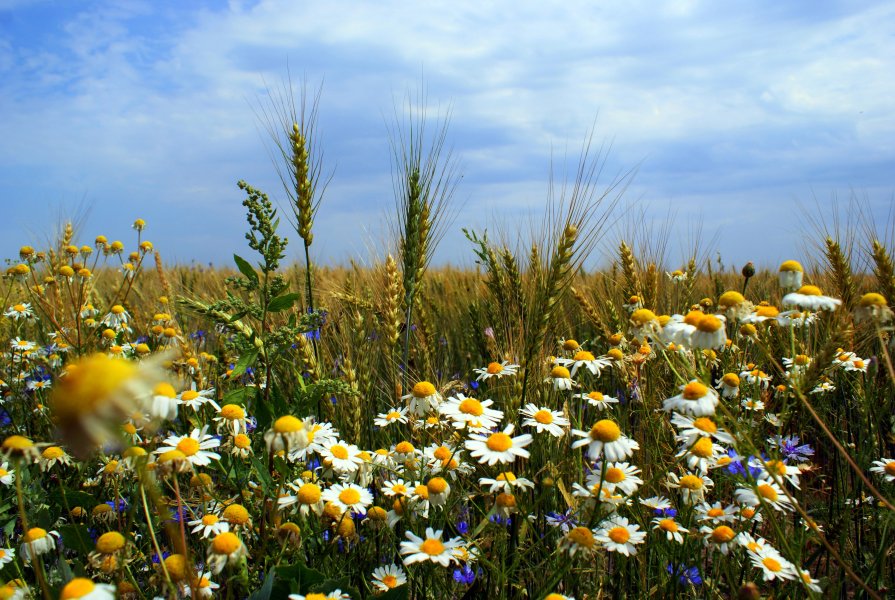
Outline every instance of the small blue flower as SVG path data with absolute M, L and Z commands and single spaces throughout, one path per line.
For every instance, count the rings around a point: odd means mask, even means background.
M 669 574 L 673 576 L 677 576 L 679 581 L 683 585 L 688 585 L 697 586 L 703 583 L 698 567 L 687 567 L 686 565 L 669 563 L 666 569 Z
M 467 585 L 471 585 L 475 580 L 478 574 L 468 565 L 464 565 L 464 566 L 453 571 L 453 578 L 457 583 L 461 583 Z M 479 569 L 479 574 L 481 573 L 481 569 Z

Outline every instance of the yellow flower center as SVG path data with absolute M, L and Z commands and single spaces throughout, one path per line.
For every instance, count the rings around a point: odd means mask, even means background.
M 174 582 L 186 580 L 188 572 L 186 558 L 180 554 L 173 554 L 164 559 L 165 567 Z
M 556 366 L 551 369 L 550 376 L 555 379 L 566 379 L 570 378 L 570 373 L 568 369 L 562 366 Z
M 503 493 L 499 493 L 494 502 L 499 506 L 505 508 L 512 508 L 516 506 L 516 501 L 515 497 L 511 494 Z
M 710 437 L 702 437 L 691 447 L 690 452 L 697 457 L 705 459 L 710 458 L 713 454 L 713 445 Z
M 387 587 L 387 588 L 392 589 L 396 587 L 398 582 L 397 578 L 393 575 L 390 574 L 385 576 L 381 579 L 381 583 Z
M 233 404 L 226 404 L 221 409 L 220 414 L 224 419 L 231 420 L 239 420 L 245 418 L 245 412 L 240 406 Z
M 250 447 L 251 443 L 250 438 L 246 435 L 240 433 L 234 437 L 234 446 L 239 449 L 246 449 Z
M 866 308 L 871 307 L 878 307 L 882 308 L 887 306 L 887 301 L 883 295 L 876 293 L 867 293 L 862 296 L 859 302 L 859 306 Z
M 412 395 L 418 398 L 425 398 L 433 395 L 437 392 L 433 384 L 427 381 L 422 381 L 417 383 L 416 383 L 412 389 Z
M 779 270 L 781 272 L 803 272 L 802 265 L 798 262 L 794 260 L 787 260 L 780 265 Z
M 781 461 L 776 460 L 766 461 L 766 468 L 768 472 L 772 472 L 780 476 L 785 476 L 787 471 L 786 465 Z
M 680 478 L 679 485 L 683 488 L 693 491 L 701 489 L 703 486 L 703 480 L 695 475 L 688 474 Z
M 187 437 L 178 442 L 176 449 L 183 453 L 187 457 L 195 455 L 199 451 L 200 445 L 197 439 Z
M 461 401 L 458 408 L 462 413 L 474 416 L 482 416 L 484 409 L 481 403 L 477 400 L 473 398 L 467 398 Z
M 391 421 L 399 419 L 402 416 L 400 412 L 396 411 L 390 411 L 386 416 L 386 420 Z
M 594 356 L 591 352 L 580 350 L 574 355 L 573 360 L 578 361 L 591 361 L 596 360 Z
M 437 460 L 443 461 L 449 459 L 452 453 L 450 449 L 445 446 L 440 446 L 434 450 L 433 455 Z
M 442 542 L 435 538 L 427 538 L 420 546 L 420 551 L 431 556 L 436 556 L 441 554 L 444 552 L 445 548 Z
M 448 486 L 447 482 L 444 478 L 438 477 L 434 477 L 428 481 L 427 485 L 428 491 L 432 494 L 440 494 L 445 492 Z
M 212 543 L 212 550 L 215 554 L 224 555 L 230 555 L 237 551 L 241 547 L 242 543 L 234 533 L 230 532 L 224 532 L 215 537 Z
M 333 456 L 338 459 L 343 460 L 348 459 L 349 455 L 348 449 L 339 444 L 335 444 L 330 447 L 330 451 Z
M 747 507 L 746 507 L 742 509 L 741 513 L 742 517 L 746 518 L 747 519 L 751 519 L 755 514 L 755 510 L 751 508 Z
M 60 600 L 72 600 L 81 598 L 89 594 L 94 590 L 95 586 L 94 582 L 86 578 L 74 578 L 65 585 L 59 596 Z
M 807 355 L 803 354 L 798 354 L 794 359 L 794 364 L 801 366 L 805 366 L 810 363 L 810 359 Z
M 805 285 L 798 289 L 798 293 L 807 296 L 821 296 L 822 293 L 819 287 L 811 285 Z
M 621 433 L 620 429 L 616 423 L 607 419 L 603 419 L 594 424 L 589 434 L 591 439 L 606 443 L 610 443 L 616 441 L 621 437 Z
M 29 543 L 43 538 L 47 536 L 47 532 L 44 528 L 35 527 L 30 529 L 24 534 L 23 539 L 25 543 Z
M 274 432 L 281 434 L 295 433 L 303 429 L 304 425 L 302 421 L 295 417 L 290 415 L 286 415 L 277 419 L 274 424 L 273 428 Z
M 504 452 L 513 446 L 512 438 L 508 435 L 500 432 L 490 435 L 486 442 L 486 446 L 491 450 L 497 452 Z
M 713 333 L 723 329 L 723 323 L 716 317 L 712 315 L 704 315 L 699 321 L 696 326 L 697 330 L 707 333 Z
M 701 383 L 693 381 L 687 384 L 682 391 L 682 398 L 689 400 L 697 400 L 703 398 L 708 392 L 707 387 Z
M 595 543 L 595 540 L 592 531 L 588 528 L 579 526 L 571 529 L 567 535 L 568 539 L 575 544 L 589 549 L 593 547 Z
M 743 303 L 745 300 L 744 296 L 738 292 L 734 291 L 726 291 L 719 298 L 718 305 L 724 308 L 728 308 L 737 306 Z
M 199 395 L 198 391 L 192 390 L 188 390 L 183 392 L 181 398 L 184 402 L 188 402 L 196 399 Z
M 232 504 L 225 509 L 222 516 L 227 521 L 233 524 L 240 525 L 248 523 L 249 519 L 249 515 L 246 508 L 239 504 Z
M 623 544 L 627 542 L 630 538 L 630 532 L 624 527 L 618 527 L 613 528 L 608 531 L 607 536 L 614 542 L 619 544 Z
M 104 554 L 112 554 L 124 548 L 125 544 L 125 539 L 120 533 L 112 531 L 102 535 L 97 539 L 96 546 L 97 551 Z
M 884 470 L 886 474 L 893 476 L 895 476 L 895 461 L 891 461 L 893 462 L 889 462 L 884 466 Z
M 397 443 L 395 448 L 395 452 L 402 454 L 412 454 L 415 450 L 414 446 L 410 442 L 404 441 Z
M 735 533 L 730 527 L 723 525 L 717 527 L 711 532 L 711 540 L 718 544 L 730 542 L 735 537 Z
M 496 479 L 498 481 L 506 481 L 512 483 L 517 480 L 516 476 L 511 472 L 503 472 L 498 475 Z
M 712 434 L 717 432 L 717 426 L 710 418 L 704 417 L 701 417 L 694 419 L 693 424 L 694 427 L 702 431 L 707 433 Z
M 207 526 L 212 526 L 216 525 L 219 521 L 219 519 L 216 515 L 212 514 L 208 514 L 203 516 L 201 520 L 202 525 Z
M 549 424 L 553 423 L 554 417 L 551 411 L 545 409 L 541 409 L 533 415 L 533 419 L 537 422 L 541 424 Z
M 603 401 L 604 397 L 604 395 L 600 392 L 595 391 L 588 394 L 588 398 L 597 402 L 599 402 Z
M 605 480 L 610 483 L 616 484 L 622 481 L 626 478 L 624 470 L 620 468 L 615 467 L 611 467 L 605 470 Z
M 635 324 L 635 326 L 643 326 L 651 322 L 656 321 L 657 318 L 654 312 L 648 309 L 641 308 L 633 312 L 630 317 L 631 322 Z
M 111 358 L 103 354 L 96 354 L 83 359 L 73 369 L 69 366 L 67 375 L 59 380 L 51 399 L 51 403 L 56 418 L 62 422 L 88 414 L 92 414 L 99 405 L 111 399 L 115 391 L 125 382 L 135 376 L 137 368 L 133 362 Z
M 297 493 L 297 498 L 300 503 L 308 505 L 315 504 L 320 501 L 322 493 L 321 492 L 321 488 L 315 484 L 311 483 L 304 483 L 299 489 Z
M 42 453 L 42 457 L 47 460 L 60 459 L 65 453 L 61 448 L 57 446 L 50 446 L 45 449 Z
M 360 493 L 356 489 L 352 488 L 346 488 L 340 492 L 338 497 L 341 502 L 346 505 L 350 506 L 358 503 L 361 498 Z
M 707 516 L 712 518 L 716 518 L 720 517 L 724 515 L 724 509 L 716 507 L 712 507 L 705 512 Z
M 778 561 L 771 557 L 765 557 L 762 561 L 763 566 L 769 570 L 773 572 L 780 572 L 782 569 L 782 564 Z
M 762 484 L 757 487 L 758 494 L 764 498 L 772 502 L 776 502 L 779 496 L 775 489 L 771 485 L 767 484 Z
M 496 362 L 492 362 L 487 365 L 486 371 L 488 374 L 495 375 L 502 372 L 503 367 L 500 363 Z
M 673 519 L 666 518 L 659 521 L 658 525 L 661 530 L 668 532 L 674 533 L 678 531 L 679 527 Z

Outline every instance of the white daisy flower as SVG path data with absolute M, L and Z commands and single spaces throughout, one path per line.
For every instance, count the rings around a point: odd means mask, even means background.
M 689 473 L 679 476 L 673 472 L 669 472 L 666 484 L 669 488 L 680 489 L 682 500 L 685 504 L 695 504 L 704 501 L 706 491 L 712 487 L 714 483 L 710 478 Z
M 446 567 L 453 563 L 458 562 L 454 554 L 454 550 L 462 546 L 463 542 L 461 538 L 454 538 L 447 540 L 442 540 L 442 530 L 437 530 L 427 527 L 425 533 L 425 538 L 420 538 L 408 530 L 405 534 L 408 540 L 400 543 L 400 553 L 403 557 L 404 564 L 408 565 L 419 562 L 431 561 Z
M 178 397 L 181 404 L 187 406 L 193 410 L 198 412 L 203 405 L 209 404 L 219 412 L 221 408 L 214 399 L 215 388 L 197 391 L 190 389 L 182 392 Z
M 593 391 L 586 394 L 578 394 L 574 397 L 587 401 L 591 405 L 601 410 L 605 410 L 609 408 L 614 404 L 618 404 L 619 400 L 613 397 L 605 395 L 598 391 Z
M 474 373 L 478 374 L 477 381 L 484 381 L 492 377 L 500 378 L 503 377 L 516 375 L 518 368 L 521 366 L 516 364 L 511 364 L 507 361 L 501 362 L 491 362 L 486 367 L 474 369 Z
M 334 442 L 330 441 L 326 442 L 318 452 L 324 465 L 329 466 L 338 473 L 344 474 L 356 472 L 364 462 L 361 456 L 361 452 L 357 446 L 340 440 Z
M 571 367 L 570 372 L 571 377 L 575 376 L 579 368 L 583 367 L 590 371 L 594 376 L 598 377 L 603 369 L 612 365 L 607 359 L 595 357 L 591 352 L 579 349 L 572 358 L 556 358 L 555 363 L 567 368 Z
M 321 515 L 324 509 L 325 503 L 322 497 L 322 490 L 320 486 L 315 483 L 298 480 L 287 485 L 296 493 L 292 495 L 281 496 L 278 500 L 278 504 L 281 509 L 297 504 L 301 515 L 305 517 L 311 512 L 317 515 Z
M 529 489 L 534 489 L 534 482 L 524 477 L 517 477 L 513 472 L 507 471 L 499 474 L 495 479 L 487 478 L 479 478 L 479 485 L 483 486 L 489 486 L 489 493 L 496 493 L 500 492 L 507 493 L 514 493 L 514 488 Z
M 698 417 L 694 418 L 677 413 L 672 413 L 671 423 L 678 429 L 678 433 L 676 437 L 677 441 L 681 442 L 687 446 L 692 446 L 701 437 L 710 437 L 722 443 L 733 445 L 735 440 L 733 436 L 718 426 L 712 418 L 708 417 Z
M 34 312 L 30 303 L 20 303 L 9 307 L 3 315 L 12 318 L 15 320 L 34 318 Z
M 335 484 L 331 487 L 323 492 L 321 497 L 324 502 L 331 502 L 343 512 L 349 511 L 353 514 L 363 514 L 368 506 L 372 504 L 373 500 L 372 494 L 367 489 L 351 483 L 346 484 Z
M 220 454 L 209 450 L 220 446 L 220 439 L 214 436 L 205 433 L 206 427 L 201 430 L 195 427 L 189 436 L 170 436 L 163 441 L 164 445 L 153 452 L 160 455 L 173 450 L 179 450 L 193 466 L 208 466 L 212 460 L 220 460 Z
M 692 381 L 681 387 L 682 393 L 663 401 L 663 411 L 675 411 L 686 415 L 697 416 L 712 416 L 719 402 L 719 398 L 717 392 L 696 380 Z
M 400 566 L 393 564 L 377 567 L 372 574 L 372 586 L 378 591 L 385 592 L 405 584 L 408 580 L 405 572 Z
M 626 517 L 614 516 L 601 523 L 595 534 L 595 538 L 606 550 L 623 554 L 627 556 L 637 555 L 636 545 L 643 543 L 646 536 L 645 532 L 640 531 L 639 525 L 630 523 Z
M 706 547 L 711 547 L 720 551 L 723 555 L 727 555 L 734 546 L 735 543 L 736 533 L 730 526 L 721 524 L 713 526 L 702 526 L 699 531 L 703 534 L 703 542 Z
M 0 567 L 7 564 L 11 562 L 15 559 L 15 548 L 0 548 Z
M 694 509 L 696 520 L 702 522 L 708 521 L 715 524 L 736 522 L 739 515 L 739 508 L 735 505 L 730 505 L 724 506 L 721 502 L 717 502 L 710 504 L 706 501 L 695 506 Z
M 597 460 L 601 455 L 611 461 L 623 461 L 632 455 L 634 450 L 639 449 L 639 443 L 623 435 L 617 424 L 613 420 L 603 419 L 594 424 L 590 431 L 572 430 L 573 435 L 584 438 L 576 441 L 571 445 L 573 449 L 587 446 L 588 457 L 592 460 Z
M 656 517 L 651 521 L 654 529 L 665 533 L 668 541 L 673 541 L 679 544 L 682 544 L 684 540 L 684 534 L 689 533 L 689 530 L 681 526 L 671 517 Z
M 561 365 L 556 366 L 552 367 L 549 377 L 544 380 L 545 382 L 554 384 L 553 385 L 554 390 L 561 391 L 572 390 L 576 384 L 572 379 L 569 370 Z
M 433 384 L 427 381 L 420 381 L 413 386 L 411 393 L 402 397 L 402 399 L 410 401 L 408 408 L 415 416 L 420 417 L 427 415 L 430 411 L 438 408 L 442 401 L 442 397 Z
M 758 507 L 765 503 L 771 506 L 776 510 L 781 511 L 793 511 L 791 502 L 777 483 L 769 480 L 759 480 L 755 488 L 740 486 L 735 490 L 734 495 L 736 502 L 753 507 Z
M 483 432 L 490 430 L 497 426 L 504 416 L 503 411 L 492 409 L 493 401 L 489 399 L 482 401 L 460 394 L 444 402 L 438 407 L 439 413 L 443 415 L 451 422 L 453 427 L 461 430 L 467 428 L 472 431 Z
M 783 306 L 793 306 L 804 309 L 815 311 L 825 310 L 828 311 L 834 311 L 843 301 L 823 295 L 821 291 L 817 286 L 807 285 L 803 285 L 796 291 L 785 295 L 782 300 Z
M 68 600 L 115 600 L 117 591 L 115 585 L 104 583 L 96 583 L 87 578 L 78 577 L 70 580 L 62 589 L 59 597 Z
M 527 418 L 522 422 L 522 427 L 534 427 L 537 433 L 541 433 L 546 432 L 555 437 L 562 437 L 565 433 L 565 428 L 569 426 L 569 420 L 565 418 L 561 411 L 555 411 L 545 407 L 539 407 L 532 403 L 529 403 L 519 412 Z
M 193 527 L 192 533 L 200 533 L 201 538 L 207 538 L 216 536 L 221 533 L 229 531 L 229 524 L 221 519 L 216 515 L 212 513 L 208 513 L 199 519 L 187 522 L 188 527 Z
M 399 423 L 406 424 L 408 420 L 407 415 L 408 411 L 408 407 L 404 407 L 400 408 L 390 408 L 388 412 L 378 414 L 373 423 L 378 427 L 385 427 L 394 423 Z
M 489 435 L 475 433 L 470 435 L 470 439 L 465 442 L 465 446 L 470 452 L 471 456 L 479 459 L 480 463 L 489 465 L 511 463 L 517 458 L 529 458 L 529 452 L 523 448 L 531 443 L 533 439 L 530 434 L 524 434 L 519 436 L 511 437 L 514 427 L 511 423 L 501 432 L 493 433 Z
M 755 568 L 761 569 L 764 581 L 783 580 L 793 580 L 797 578 L 797 573 L 794 565 L 783 557 L 775 550 L 769 547 L 757 552 L 749 552 L 749 558 Z
M 627 496 L 631 495 L 643 484 L 643 480 L 637 476 L 641 472 L 637 466 L 624 462 L 610 462 L 605 464 L 601 464 L 586 477 L 586 485 L 591 488 L 602 484 L 602 488 L 613 493 L 617 491 Z
M 0 483 L 7 486 L 12 485 L 15 480 L 15 469 L 9 470 L 9 465 L 8 461 L 4 461 L 0 467 Z
M 871 472 L 881 476 L 886 482 L 890 483 L 895 482 L 895 460 L 888 458 L 884 458 L 872 462 Z
M 248 551 L 245 545 L 235 533 L 229 531 L 225 531 L 217 535 L 212 541 L 209 547 L 207 557 L 207 566 L 210 567 L 212 572 L 216 574 L 221 572 L 225 566 L 234 564 L 244 557 L 248 556 Z
M 695 330 L 690 333 L 688 347 L 695 349 L 719 349 L 724 347 L 727 341 L 725 326 L 726 319 L 721 315 L 710 315 L 706 314 L 695 324 Z

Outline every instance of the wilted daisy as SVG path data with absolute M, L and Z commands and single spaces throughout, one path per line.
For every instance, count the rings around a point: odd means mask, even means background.
M 148 409 L 151 416 L 161 419 L 173 420 L 177 417 L 179 407 L 181 403 L 177 396 L 176 391 L 170 383 L 164 382 L 156 385 L 153 390 L 151 402 Z
M 517 477 L 513 472 L 507 471 L 501 473 L 495 478 L 479 478 L 479 485 L 483 486 L 488 486 L 491 493 L 503 492 L 508 493 L 514 493 L 514 488 L 523 489 L 534 489 L 534 482 L 524 477 Z
M 432 477 L 427 481 L 426 485 L 429 503 L 434 507 L 439 507 L 445 504 L 450 494 L 451 488 L 447 480 L 441 477 Z
M 808 285 L 804 285 L 799 288 L 797 292 L 793 292 L 788 294 L 783 297 L 782 302 L 783 306 L 793 306 L 803 309 L 815 311 L 823 310 L 834 311 L 843 301 L 823 295 L 820 289 L 816 286 Z
M 725 320 L 723 316 L 706 314 L 702 316 L 696 324 L 695 329 L 690 333 L 688 345 L 692 348 L 697 349 L 717 349 L 725 347 L 726 339 Z
M 555 391 L 572 390 L 576 383 L 571 379 L 570 371 L 565 367 L 558 365 L 553 367 L 552 368 L 548 378 L 544 381 L 552 384 Z
M 405 584 L 407 580 L 406 574 L 400 566 L 393 564 L 377 567 L 372 574 L 372 586 L 378 591 L 385 592 Z
M 605 410 L 618 403 L 619 399 L 604 394 L 598 391 L 593 391 L 586 394 L 578 394 L 574 397 L 587 401 L 587 403 L 601 410 Z
M 765 480 L 760 480 L 754 488 L 741 486 L 736 489 L 734 496 L 738 503 L 753 507 L 757 507 L 763 504 L 767 504 L 779 511 L 793 511 L 791 502 L 777 483 L 773 481 Z
M 272 428 L 265 432 L 264 438 L 269 452 L 275 453 L 279 451 L 284 450 L 290 453 L 297 449 L 303 450 L 307 447 L 309 442 L 308 435 L 304 422 L 296 417 L 291 415 L 287 415 L 279 418 L 274 422 Z
M 687 415 L 698 416 L 712 416 L 719 401 L 717 392 L 696 380 L 692 381 L 681 387 L 682 393 L 663 401 L 663 411 L 675 411 Z
M 409 400 L 409 408 L 410 412 L 419 417 L 423 417 L 432 410 L 437 409 L 442 400 L 442 397 L 433 384 L 427 381 L 420 381 L 413 386 L 411 393 L 401 397 L 405 400 Z
M 529 452 L 523 448 L 531 443 L 533 439 L 530 434 L 523 434 L 519 436 L 511 437 L 515 425 L 510 424 L 501 432 L 493 433 L 489 435 L 475 433 L 470 435 L 470 439 L 465 442 L 465 446 L 470 452 L 471 456 L 479 459 L 482 464 L 493 465 L 499 463 L 511 463 L 517 458 L 529 458 Z
M 689 533 L 689 530 L 681 526 L 671 517 L 657 517 L 652 520 L 653 529 L 665 533 L 668 540 L 673 541 L 679 544 L 682 544 L 684 540 L 684 534 Z
M 572 430 L 573 435 L 584 438 L 576 441 L 572 445 L 573 449 L 587 446 L 587 453 L 590 460 L 595 460 L 602 456 L 611 461 L 621 461 L 631 456 L 634 450 L 639 449 L 639 443 L 623 435 L 617 424 L 613 420 L 603 419 L 596 422 L 589 431 Z
M 431 561 L 446 567 L 452 563 L 457 562 L 454 551 L 463 545 L 462 538 L 454 538 L 447 540 L 442 540 L 442 530 L 437 530 L 427 527 L 425 531 L 425 538 L 418 537 L 410 531 L 405 532 L 408 541 L 402 541 L 400 545 L 400 553 L 403 557 L 404 564 L 408 565 L 419 562 Z
M 643 308 L 639 308 L 631 313 L 629 319 L 629 323 L 631 327 L 631 335 L 640 339 L 645 339 L 648 337 L 656 338 L 661 329 L 661 326 L 657 317 L 653 311 Z
M 337 483 L 322 493 L 321 497 L 324 502 L 330 502 L 336 506 L 342 512 L 350 512 L 353 514 L 363 514 L 367 506 L 373 503 L 373 499 L 372 494 L 365 488 L 352 483 L 345 484 Z
M 472 431 L 483 432 L 495 428 L 503 417 L 503 411 L 492 409 L 493 401 L 489 399 L 482 401 L 460 394 L 442 403 L 438 408 L 439 412 L 452 422 L 452 426 L 458 429 L 468 428 Z
M 893 320 L 895 317 L 892 310 L 888 307 L 886 298 L 882 294 L 870 292 L 863 295 L 858 302 L 858 306 L 855 311 L 855 321 L 859 323 L 865 321 L 877 321 L 883 323 L 887 323 Z
M 220 573 L 227 564 L 234 564 L 244 557 L 248 556 L 248 551 L 244 544 L 237 535 L 230 531 L 226 531 L 219 534 L 214 538 L 209 546 L 207 557 L 207 564 L 213 573 Z
M 218 425 L 218 431 L 225 430 L 229 432 L 234 436 L 247 431 L 246 414 L 244 408 L 236 404 L 229 403 L 223 406 L 218 409 L 218 415 L 213 419 Z
M 220 460 L 220 454 L 209 450 L 220 446 L 220 439 L 214 436 L 205 433 L 205 429 L 194 428 L 189 436 L 170 436 L 163 441 L 167 445 L 157 448 L 153 453 L 162 454 L 174 450 L 182 452 L 188 461 L 195 466 L 208 466 L 212 460 Z
M 60 538 L 60 534 L 54 530 L 49 532 L 42 528 L 38 527 L 32 527 L 25 532 L 22 537 L 22 544 L 20 548 L 20 555 L 25 562 L 29 562 L 35 556 L 39 556 L 56 550 L 56 540 Z
M 780 265 L 778 272 L 778 277 L 780 286 L 785 289 L 796 289 L 802 286 L 803 276 L 803 268 L 801 264 L 794 260 L 787 260 Z
M 131 315 L 126 311 L 124 307 L 120 305 L 114 305 L 99 323 L 102 325 L 117 330 L 126 328 Z
M 594 536 L 606 550 L 623 554 L 627 556 L 631 556 L 637 554 L 636 545 L 643 543 L 646 536 L 645 532 L 640 531 L 639 525 L 630 523 L 626 517 L 614 516 L 601 523 Z
M 565 428 L 569 426 L 569 422 L 560 411 L 555 411 L 545 407 L 539 407 L 532 403 L 529 403 L 519 412 L 527 418 L 522 421 L 522 426 L 527 427 L 533 427 L 539 433 L 547 432 L 556 437 L 562 437 L 565 433 Z
M 895 460 L 887 458 L 884 458 L 880 460 L 873 461 L 870 471 L 882 477 L 886 482 L 890 483 L 895 482 Z
M 726 373 L 721 378 L 716 381 L 716 388 L 721 391 L 721 395 L 725 398 L 734 398 L 739 394 L 740 382 L 739 376 L 735 373 Z
M 68 466 L 72 464 L 72 459 L 60 446 L 48 446 L 41 452 L 41 458 L 39 462 L 41 470 L 48 471 L 54 466 L 58 464 L 64 466 Z M 0 474 L 6 467 L 6 463 L 0 469 Z M 4 478 L 0 476 L 0 482 L 4 482 Z
M 390 408 L 387 412 L 378 414 L 373 423 L 378 427 L 385 427 L 394 423 L 401 423 L 406 424 L 408 420 L 407 417 L 408 407 L 404 407 L 400 408 Z
M 478 374 L 477 381 L 484 381 L 492 377 L 500 378 L 502 377 L 515 375 L 519 367 L 517 364 L 510 364 L 508 360 L 501 362 L 491 362 L 486 367 L 474 369 L 474 373 Z

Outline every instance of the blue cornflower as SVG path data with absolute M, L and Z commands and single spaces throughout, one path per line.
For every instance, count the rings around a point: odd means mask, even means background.
M 677 514 L 678 511 L 675 509 L 670 507 L 668 508 L 658 508 L 653 511 L 657 516 L 665 518 L 674 518 Z
M 698 567 L 687 567 L 686 565 L 669 563 L 666 569 L 669 574 L 673 576 L 677 576 L 679 581 L 683 585 L 688 585 L 697 586 L 703 583 Z
M 469 565 L 464 565 L 464 566 L 453 571 L 453 579 L 457 582 L 467 585 L 471 585 L 475 581 L 477 574 Z
M 477 381 L 470 381 L 469 386 L 471 389 L 476 390 L 479 388 L 479 382 Z
M 733 460 L 724 468 L 732 474 L 741 476 L 748 479 L 755 479 L 761 472 L 760 467 L 748 466 L 748 472 L 747 467 L 743 465 L 743 457 L 738 454 L 732 447 L 727 452 L 728 456 Z M 755 457 L 751 454 L 746 462 L 747 466 L 754 461 Z
M 799 436 L 795 435 L 784 437 L 777 435 L 769 441 L 779 449 L 783 457 L 784 462 L 792 461 L 799 462 L 806 462 L 814 453 L 814 449 L 808 444 L 799 444 L 800 440 Z

